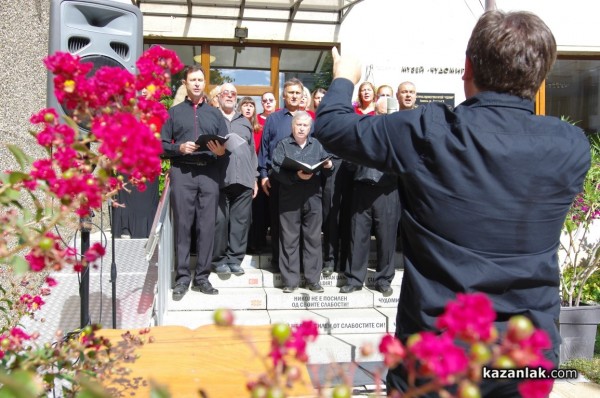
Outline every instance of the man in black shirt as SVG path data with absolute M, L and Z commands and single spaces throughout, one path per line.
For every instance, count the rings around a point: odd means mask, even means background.
M 219 195 L 219 182 L 222 178 L 223 162 L 218 159 L 225 154 L 225 147 L 217 141 L 209 141 L 207 145 L 208 149 L 201 150 L 195 142 L 200 135 L 211 134 L 223 136 L 227 135 L 227 127 L 220 111 L 207 103 L 204 94 L 205 83 L 203 70 L 197 65 L 187 67 L 184 71 L 184 83 L 188 92 L 185 101 L 169 109 L 169 117 L 160 132 L 165 156 L 171 159 L 170 181 L 171 189 L 170 200 L 173 211 L 175 235 L 176 271 L 175 285 L 173 289 L 173 300 L 181 300 L 186 293 L 191 280 L 191 273 L 189 267 L 190 256 L 191 230 L 195 219 L 196 235 L 197 261 L 192 289 L 207 294 L 218 294 L 218 290 L 214 288 L 208 280 L 211 268 L 215 231 L 214 231 Z
M 312 117 L 306 111 L 297 111 L 291 119 L 292 136 L 284 138 L 278 142 L 273 152 L 272 168 L 268 178 L 275 178 L 279 183 L 279 201 L 278 206 L 280 229 L 279 247 L 280 251 L 278 266 L 282 275 L 284 293 L 290 293 L 298 288 L 300 281 L 300 273 L 303 268 L 308 290 L 322 294 L 324 290 L 319 282 L 322 266 L 321 230 L 322 224 L 321 171 L 308 172 L 287 167 L 285 161 L 290 159 L 310 165 L 314 165 L 330 157 L 318 141 L 309 136 L 312 125 Z M 330 159 L 323 164 L 323 171 L 330 174 L 333 164 Z
M 550 30 L 537 16 L 526 12 L 488 11 L 478 20 L 468 44 L 463 78 L 466 101 L 452 110 L 440 103 L 430 103 L 411 110 L 366 118 L 353 114 L 351 99 L 355 84 L 360 80 L 360 64 L 355 60 L 340 57 L 334 49 L 334 79 L 318 109 L 315 135 L 326 149 L 356 163 L 399 174 L 403 209 L 401 219 L 405 270 L 398 307 L 396 336 L 404 340 L 414 333 L 435 329 L 435 320 L 444 310 L 444 306 L 460 292 L 484 292 L 492 301 L 497 314 L 495 326 L 503 333 L 510 317 L 521 313 L 550 335 L 554 348 L 545 355 L 556 364 L 560 340 L 557 326 L 560 307 L 557 251 L 563 223 L 574 198 L 581 190 L 583 181 L 590 164 L 590 150 L 588 140 L 580 129 L 556 118 L 535 115 L 533 99 L 556 59 L 556 43 Z M 481 386 L 482 397 L 519 397 L 516 380 L 502 382 L 487 380 Z M 388 391 L 407 389 L 407 374 L 400 365 L 387 374 Z

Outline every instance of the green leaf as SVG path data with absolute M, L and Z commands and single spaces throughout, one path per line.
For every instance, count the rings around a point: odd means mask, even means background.
M 42 392 L 41 386 L 36 383 L 34 373 L 21 370 L 17 370 L 9 374 L 2 372 L 0 374 L 0 384 L 2 384 L 2 388 L 0 390 L 0 398 L 34 398 L 39 396 Z
M 31 163 L 31 158 L 22 151 L 19 146 L 12 144 L 7 144 L 7 147 L 11 152 L 19 164 L 22 170 L 28 165 Z
M 153 382 L 150 394 L 150 398 L 170 398 L 171 396 L 166 386 L 160 386 Z
M 14 171 L 9 174 L 9 183 L 14 184 L 21 182 L 29 178 L 29 174 L 22 172 L 18 171 Z
M 10 204 L 22 209 L 22 205 L 19 202 L 20 196 L 20 192 L 16 190 L 9 188 L 8 187 L 0 196 L 0 203 L 6 204 Z
M 15 273 L 15 274 L 20 275 L 25 273 L 30 270 L 29 263 L 22 257 L 18 256 L 14 256 L 11 260 L 11 264 Z

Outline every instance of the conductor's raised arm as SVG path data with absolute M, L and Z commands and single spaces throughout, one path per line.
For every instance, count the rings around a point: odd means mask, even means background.
M 345 78 L 353 82 L 353 84 L 357 84 L 361 77 L 361 64 L 359 60 L 355 57 L 347 55 L 343 56 L 340 55 L 336 47 L 332 47 L 332 55 L 334 63 L 333 68 L 333 72 L 334 78 Z

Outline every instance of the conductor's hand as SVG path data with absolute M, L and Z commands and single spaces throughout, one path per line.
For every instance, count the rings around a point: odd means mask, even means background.
M 218 141 L 216 140 L 212 140 L 214 141 L 208 141 L 207 144 L 208 149 L 212 152 L 217 156 L 223 156 L 225 153 L 225 146 Z
M 333 68 L 333 72 L 334 78 L 345 78 L 351 80 L 354 84 L 358 83 L 361 77 L 361 64 L 357 58 L 350 56 L 341 56 L 335 46 L 332 50 L 332 55 L 334 63 Z

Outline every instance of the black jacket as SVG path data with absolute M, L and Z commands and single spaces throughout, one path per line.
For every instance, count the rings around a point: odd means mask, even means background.
M 506 94 L 482 92 L 450 111 L 444 104 L 433 103 L 411 110 L 380 116 L 361 116 L 353 113 L 351 98 L 354 86 L 349 80 L 335 78 L 318 109 L 315 135 L 327 150 L 353 162 L 399 174 L 403 207 L 401 226 L 405 269 L 397 315 L 397 335 L 402 338 L 424 329 L 433 329 L 435 317 L 441 314 L 448 300 L 454 299 L 457 292 L 484 292 L 493 300 L 498 317 L 497 326 L 502 330 L 511 315 L 524 314 L 549 333 L 557 355 L 560 339 L 556 325 L 560 309 L 557 251 L 563 222 L 574 197 L 580 190 L 590 163 L 589 142 L 580 129 L 553 117 L 535 116 L 533 102 Z

